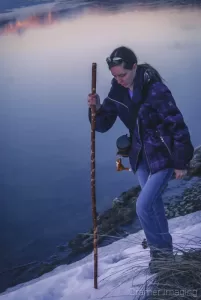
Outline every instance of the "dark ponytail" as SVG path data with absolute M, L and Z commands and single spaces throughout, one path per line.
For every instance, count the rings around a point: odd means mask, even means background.
M 144 64 L 139 64 L 138 67 L 140 67 L 144 69 L 144 72 L 146 72 L 152 80 L 159 82 L 163 82 L 164 80 L 158 71 L 153 67 L 150 64 L 146 63 L 142 63 Z

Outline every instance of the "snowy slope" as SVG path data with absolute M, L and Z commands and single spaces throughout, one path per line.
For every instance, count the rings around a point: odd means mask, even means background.
M 113 299 L 116 295 L 118 300 L 135 299 L 135 295 L 141 294 L 140 287 L 150 275 L 148 273 L 147 267 L 149 259 L 149 250 L 143 250 L 140 244 L 145 235 L 142 230 L 110 245 L 100 248 L 98 253 L 99 257 L 99 267 L 98 290 L 93 289 L 93 253 L 79 261 L 73 264 L 59 267 L 53 271 L 37 279 L 15 287 L 0 295 L 0 300 L 81 300 L 92 299 L 90 300 L 101 299 Z M 169 221 L 170 230 L 173 236 L 174 247 L 181 245 L 187 248 L 191 246 L 196 247 L 196 239 L 200 239 L 201 235 L 201 211 L 200 211 L 181 217 L 176 218 Z

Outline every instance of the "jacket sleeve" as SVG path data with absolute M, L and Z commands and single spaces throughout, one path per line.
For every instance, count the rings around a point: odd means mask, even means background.
M 108 98 L 105 98 L 100 108 L 96 113 L 96 131 L 103 133 L 107 131 L 112 127 L 116 120 L 117 116 L 118 115 L 116 106 L 114 102 L 112 101 L 107 97 Z M 91 108 L 89 108 L 88 113 L 88 115 L 90 123 L 91 123 Z M 111 91 L 112 91 L 113 87 L 112 87 L 108 95 L 110 95 Z
M 159 114 L 159 116 L 165 128 L 167 128 L 171 135 L 173 139 L 172 143 L 172 157 L 174 164 L 174 168 L 179 170 L 183 170 L 188 169 L 189 163 L 193 156 L 194 152 L 194 148 L 192 144 L 188 128 L 184 121 L 183 115 L 178 108 L 174 99 L 169 89 L 165 85 L 161 85 L 160 89 L 153 91 L 152 95 L 154 96 L 154 104 Z

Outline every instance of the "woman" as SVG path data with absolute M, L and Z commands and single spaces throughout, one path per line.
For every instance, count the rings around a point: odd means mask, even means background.
M 88 95 L 89 115 L 89 119 L 91 122 L 91 106 L 96 104 L 96 131 L 105 132 L 111 128 L 115 122 L 117 115 L 130 131 L 131 139 L 131 144 L 128 155 L 133 172 L 136 173 L 141 187 L 141 192 L 136 203 L 136 212 L 146 236 L 150 251 L 151 260 L 149 264 L 151 272 L 156 272 L 161 259 L 168 261 L 173 258 L 173 253 L 172 238 L 169 232 L 167 220 L 165 214 L 163 201 L 161 196 L 174 172 L 177 179 L 181 178 L 186 174 L 190 160 L 192 159 L 194 150 L 190 138 L 188 129 L 170 91 L 163 81 L 160 75 L 154 68 L 147 64 L 138 65 L 137 58 L 133 51 L 125 47 L 119 47 L 113 51 L 106 61 L 113 77 L 111 88 L 107 98 L 100 105 L 100 100 L 98 95 Z M 131 124 L 136 121 L 136 125 Z M 135 112 L 137 115 L 135 121 Z

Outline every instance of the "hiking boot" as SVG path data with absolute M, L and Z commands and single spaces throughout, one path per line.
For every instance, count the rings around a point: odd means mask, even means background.
M 155 251 L 150 251 L 151 259 L 149 263 L 149 269 L 151 274 L 160 272 L 161 271 L 167 269 L 165 268 L 169 268 L 174 261 L 174 256 L 172 251 L 167 251 L 153 250 Z

